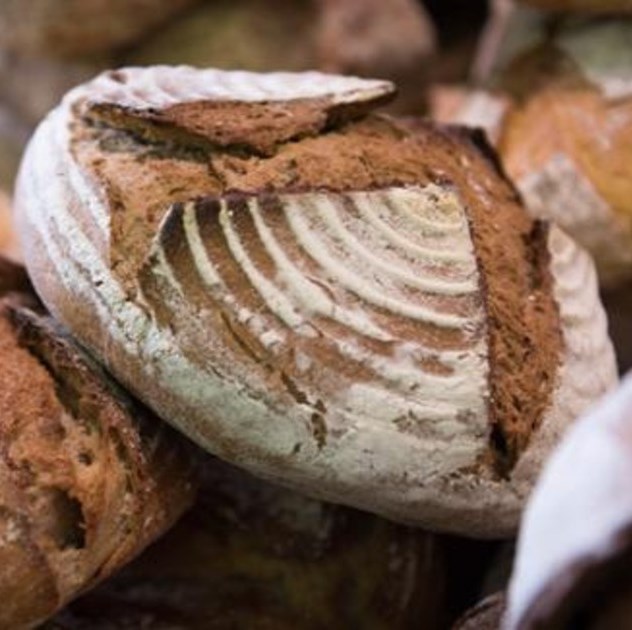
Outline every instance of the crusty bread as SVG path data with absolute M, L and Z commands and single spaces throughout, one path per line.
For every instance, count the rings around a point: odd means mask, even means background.
M 494 91 L 478 90 L 462 96 L 460 105 L 445 107 L 445 99 L 438 115 L 441 119 L 483 127 L 497 147 L 507 171 L 520 191 L 530 212 L 536 217 L 554 221 L 566 230 L 594 256 L 602 286 L 613 287 L 632 277 L 632 163 L 629 158 L 632 142 L 632 77 L 630 61 L 632 57 L 632 24 L 626 20 L 614 18 L 590 22 L 567 21 L 559 23 L 548 37 L 530 45 L 519 54 L 498 63 L 502 70 Z
M 397 121 L 367 113 L 391 94 L 391 84 L 314 73 L 263 75 L 158 67 L 111 72 L 72 92 L 38 129 L 24 160 L 16 196 L 17 214 L 30 273 L 46 305 L 129 387 L 160 414 L 213 453 L 261 475 L 316 496 L 381 513 L 395 519 L 473 535 L 494 536 L 511 534 L 541 462 L 567 423 L 615 382 L 614 361 L 590 259 L 558 230 L 530 220 L 481 137 L 419 121 Z
M 176 520 L 192 500 L 193 488 L 190 460 L 177 435 L 118 390 L 51 320 L 23 306 L 36 300 L 14 293 L 0 300 L 0 528 L 0 627 L 15 629 L 32 627 L 54 613 L 60 607 L 125 564 Z M 0 261 L 0 293 L 21 289 L 21 283 L 11 282 L 4 261 Z
M 445 627 L 446 603 L 446 577 L 443 539 L 419 530 L 396 525 L 372 515 L 339 506 L 321 503 L 260 480 L 211 458 L 205 464 L 199 498 L 194 508 L 163 538 L 117 576 L 55 617 L 55 628 L 78 630 L 85 628 L 140 628 L 151 630 L 170 628 L 242 628 L 250 630 L 321 630 L 325 628 L 370 628 L 374 630 L 402 630 L 415 629 L 434 630 Z

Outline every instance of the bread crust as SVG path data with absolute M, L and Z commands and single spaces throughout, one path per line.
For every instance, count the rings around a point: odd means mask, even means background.
M 4 602 L 0 612 L 0 627 L 33 628 L 75 597 L 116 571 L 173 524 L 193 499 L 194 486 L 190 460 L 178 437 L 120 391 L 88 357 L 49 319 L 24 306 L 37 304 L 35 299 L 23 294 L 14 293 L 0 300 L 0 353 L 4 367 L 0 379 L 0 592 Z

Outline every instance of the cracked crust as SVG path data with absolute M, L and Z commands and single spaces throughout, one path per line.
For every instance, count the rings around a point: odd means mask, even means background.
M 25 300 L 15 296 L 0 300 L 0 351 L 3 366 L 0 382 L 0 587 L 3 603 L 0 614 L 1 627 L 26 628 L 42 621 L 80 593 L 98 583 L 136 555 L 177 519 L 192 500 L 193 488 L 185 451 L 173 441 L 177 438 L 112 385 L 98 367 L 81 354 L 50 320 L 20 305 Z

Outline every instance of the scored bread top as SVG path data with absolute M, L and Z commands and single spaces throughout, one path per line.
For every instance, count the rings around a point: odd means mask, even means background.
M 122 116 L 94 116 L 112 105 L 88 84 L 71 94 L 36 135 L 24 165 L 18 194 L 33 276 L 50 278 L 40 289 L 52 309 L 138 395 L 212 452 L 264 475 L 313 494 L 430 526 L 486 534 L 511 531 L 530 480 L 504 494 L 496 491 L 510 476 L 541 425 L 548 419 L 568 353 L 550 265 L 550 233 L 528 218 L 481 139 L 463 132 L 426 123 L 398 121 L 357 111 L 303 131 L 291 139 L 275 131 L 265 152 L 243 141 L 205 144 L 158 108 L 152 115 L 163 117 L 159 132 L 146 132 L 144 114 L 127 109 Z M 235 128 L 246 104 L 253 119 L 270 113 L 250 102 L 233 103 Z M 60 178 L 53 178 L 36 156 L 52 148 Z M 577 289 L 587 304 L 597 303 L 593 279 Z M 602 319 L 591 330 L 609 358 Z M 611 381 L 610 367 L 596 381 L 599 392 Z M 330 93 L 345 92 L 346 82 L 331 81 Z M 216 103 L 205 103 L 201 111 L 213 119 Z M 483 515 L 494 505 L 499 515 L 493 524 Z

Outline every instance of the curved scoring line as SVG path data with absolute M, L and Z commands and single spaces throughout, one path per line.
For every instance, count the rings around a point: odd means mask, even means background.
M 438 207 L 440 198 L 449 195 L 456 196 L 452 189 L 443 189 L 434 184 L 428 184 L 424 186 L 389 188 L 379 191 L 380 203 L 399 214 L 403 216 L 416 226 L 420 233 L 426 236 L 442 236 L 462 232 L 467 226 L 467 222 L 463 213 L 456 220 L 442 221 L 434 217 L 430 218 L 425 216 L 417 206 L 420 196 L 428 206 Z M 411 207 L 411 198 L 414 194 L 415 198 L 415 208 Z
M 209 256 L 201 236 L 197 219 L 195 203 L 185 204 L 182 216 L 182 223 L 189 250 L 193 258 L 195 268 L 203 283 L 210 292 L 212 299 L 222 303 L 229 309 L 238 322 L 247 326 L 253 335 L 261 341 L 267 348 L 271 349 L 274 341 L 285 341 L 285 332 L 274 328 L 258 314 L 243 305 L 238 305 L 237 301 L 233 295 L 229 294 L 227 288 L 216 267 Z M 265 342 L 266 337 L 271 343 Z
M 433 294 L 450 295 L 454 296 L 465 295 L 475 292 L 478 288 L 478 284 L 470 280 L 464 281 L 451 281 L 444 279 L 412 275 L 401 268 L 376 256 L 361 243 L 347 228 L 342 221 L 334 204 L 329 196 L 323 195 L 316 197 L 314 205 L 318 213 L 323 220 L 322 224 L 325 229 L 331 231 L 346 247 L 349 252 L 357 256 L 388 276 L 410 287 Z
M 259 271 L 248 255 L 237 233 L 232 225 L 231 218 L 232 211 L 228 206 L 226 199 L 221 199 L 220 204 L 219 222 L 229 249 L 236 262 L 246 275 L 251 284 L 261 296 L 268 307 L 275 314 L 288 326 L 298 334 L 305 336 L 315 336 L 312 327 L 298 311 L 285 294 L 280 290 Z
M 348 271 L 344 264 L 335 259 L 330 250 L 315 234 L 303 217 L 306 208 L 297 203 L 297 197 L 287 196 L 283 198 L 283 209 L 287 220 L 297 240 L 308 254 L 337 282 L 370 304 L 409 318 L 443 327 L 461 329 L 467 325 L 473 323 L 473 319 L 450 314 L 442 313 L 420 306 L 411 304 L 385 295 L 352 272 Z M 300 198 L 305 201 L 314 197 L 303 194 Z
M 294 265 L 287 256 L 262 218 L 257 199 L 249 199 L 248 206 L 259 236 L 266 251 L 273 260 L 284 284 L 292 296 L 296 300 L 308 311 L 334 320 L 350 328 L 359 334 L 367 336 L 383 341 L 393 341 L 393 336 L 376 325 L 363 311 L 351 311 L 336 304 L 332 299 L 328 297 L 325 291 L 305 277 L 303 272 Z
M 468 255 L 448 250 L 440 250 L 424 247 L 403 236 L 382 219 L 376 211 L 375 204 L 369 201 L 369 193 L 349 193 L 362 217 L 378 229 L 381 235 L 394 245 L 423 260 L 436 261 L 473 265 Z M 383 202 L 382 207 L 387 207 L 392 210 L 391 205 Z M 460 226 L 458 232 L 462 232 L 464 227 Z M 436 233 L 443 235 L 443 231 Z

